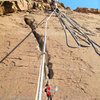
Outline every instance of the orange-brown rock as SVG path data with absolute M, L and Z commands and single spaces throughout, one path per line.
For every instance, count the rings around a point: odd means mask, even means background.
M 73 11 L 75 11 L 85 13 L 89 13 L 100 14 L 100 10 L 92 8 L 82 8 L 78 7 L 78 8 Z
M 8 13 L 13 13 L 15 11 L 13 7 L 13 3 L 9 1 L 4 1 L 3 5 L 2 3 L 2 9 L 4 7 L 3 13 L 5 14 Z
M 4 13 L 4 7 L 0 6 L 0 15 L 3 15 Z
M 71 8 L 69 7 L 67 7 L 64 9 L 71 10 Z

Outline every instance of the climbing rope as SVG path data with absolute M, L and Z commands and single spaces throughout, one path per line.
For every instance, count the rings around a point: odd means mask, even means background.
M 1 64 L 10 54 L 11 54 L 24 42 L 31 34 L 33 32 L 31 32 L 27 34 L 15 47 L 8 53 L 6 53 L 8 54 L 4 56 L 0 61 Z M 35 28 L 36 28 L 44 22 L 44 20 L 48 17 L 46 16 L 43 20 L 38 23 Z
M 48 22 L 52 15 L 53 15 L 54 12 L 54 10 L 46 20 L 45 25 L 44 39 L 43 51 L 42 53 L 42 57 L 41 61 L 39 74 L 38 83 L 36 96 L 35 100 L 42 100 L 42 94 L 43 86 L 44 72 L 45 60 L 46 46 L 46 42 L 47 32 L 47 28 Z
M 37 92 L 36 96 L 36 100 L 42 100 L 42 94 L 43 84 L 44 70 L 45 56 L 46 42 L 47 28 L 47 23 L 51 16 L 52 16 L 53 12 L 55 13 L 55 14 L 58 18 L 63 29 L 65 33 L 66 39 L 66 44 L 70 47 L 71 47 L 68 43 L 66 29 L 71 33 L 71 35 L 75 41 L 77 43 L 78 47 L 89 47 L 91 44 L 97 54 L 100 55 L 100 54 L 95 46 L 95 45 L 99 47 L 100 47 L 99 45 L 92 40 L 87 36 L 87 33 L 85 33 L 81 30 L 78 28 L 81 27 L 82 28 L 79 24 L 70 18 L 66 16 L 61 12 L 57 12 L 56 9 L 51 13 L 50 17 L 47 18 L 45 25 L 45 30 L 44 37 L 45 35 L 44 40 L 44 44 L 43 53 L 41 61 L 40 69 L 38 83 Z M 67 22 L 69 22 L 69 24 L 73 26 L 77 31 L 76 31 L 70 27 L 70 26 L 66 24 L 64 19 L 66 19 Z M 88 45 L 84 45 L 80 43 L 79 39 L 87 44 Z M 90 32 L 89 29 L 88 31 Z M 81 34 L 81 38 L 80 36 Z
M 80 28 L 82 28 L 76 21 L 66 15 L 62 12 L 59 11 L 58 13 L 56 10 L 56 8 L 49 16 L 44 18 L 35 28 L 36 28 L 46 20 L 45 22 L 45 26 L 44 39 L 43 49 L 41 57 L 41 61 L 40 65 L 39 74 L 38 83 L 36 96 L 35 100 L 42 100 L 42 94 L 43 86 L 44 74 L 45 58 L 46 54 L 45 56 L 46 52 L 46 44 L 47 32 L 47 28 L 48 22 L 51 17 L 53 14 L 54 12 L 55 14 L 58 18 L 63 29 L 65 34 L 66 40 L 66 42 L 67 46 L 71 47 L 73 47 L 69 45 L 68 40 L 67 34 L 66 30 L 68 30 L 71 35 L 79 47 L 87 47 L 91 45 L 94 49 L 96 53 L 100 56 L 100 52 L 99 51 L 96 47 L 100 48 L 100 45 L 99 45 L 93 41 L 93 40 L 89 38 L 87 33 L 83 32 Z M 30 34 L 27 34 L 23 40 L 20 41 L 22 42 L 20 42 L 6 55 L 0 62 L 1 63 L 20 45 L 29 37 L 32 32 L 28 33 Z M 80 43 L 79 39 L 85 42 L 87 45 L 84 45 Z M 65 21 L 65 19 L 68 23 L 69 21 L 69 23 L 72 27 L 69 26 Z M 91 32 L 88 30 L 87 30 L 87 31 Z M 84 27 L 83 29 L 85 29 Z
M 75 47 L 74 47 L 70 45 L 69 46 L 68 39 L 67 32 L 66 31 L 66 27 L 63 25 L 61 20 L 60 19 L 59 17 L 59 21 L 63 29 L 65 34 L 66 42 L 67 46 L 71 48 L 77 48 Z
M 65 12 L 59 11 L 59 13 L 55 11 L 55 13 L 59 20 L 61 25 L 63 28 L 65 34 L 66 40 L 66 42 L 67 46 L 71 47 L 73 47 L 69 45 L 68 42 L 66 30 L 68 30 L 71 35 L 75 41 L 77 43 L 78 47 L 87 47 L 92 46 L 95 52 L 100 56 L 100 50 L 99 52 L 100 45 L 99 45 L 91 39 L 90 39 L 88 35 L 92 35 L 93 37 L 94 33 L 87 29 L 83 27 L 74 20 L 72 18 L 68 17 L 69 16 L 64 13 Z M 83 41 L 86 45 L 81 44 L 81 41 Z M 66 20 L 71 26 L 68 25 L 65 21 Z M 83 30 L 85 31 L 82 31 Z
M 42 72 L 42 74 L 39 74 L 39 82 L 37 83 L 39 83 L 38 87 L 37 91 L 38 89 L 37 93 L 38 91 L 42 91 L 43 82 L 43 78 L 44 68 L 41 66 L 44 66 L 45 60 L 45 53 L 46 43 L 46 39 L 47 27 L 47 23 L 48 21 L 51 17 L 54 12 L 54 11 L 49 15 L 51 16 L 46 16 L 41 22 L 37 24 L 35 28 L 36 28 L 44 22 L 44 20 L 46 20 L 45 31 L 44 43 L 43 54 L 42 52 L 43 56 L 42 58 L 44 59 L 42 61 L 41 59 L 40 72 Z M 25 41 L 31 34 L 33 32 L 28 33 L 15 47 L 8 53 L 6 53 L 8 54 L 4 56 L 0 61 L 1 64 L 10 54 L 11 54 Z M 38 96 L 36 96 L 37 99 L 35 100 L 42 100 L 41 99 L 42 92 L 40 92 L 36 94 L 39 94 L 39 99 L 38 98 Z M 40 79 L 41 79 L 41 80 L 40 81 Z M 39 88 L 40 88 L 40 89 L 39 90 Z

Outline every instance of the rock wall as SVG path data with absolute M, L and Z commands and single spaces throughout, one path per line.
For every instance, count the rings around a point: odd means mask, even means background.
M 7 14 L 8 13 L 12 13 L 16 11 L 18 11 L 29 10 L 30 8 L 34 9 L 45 10 L 50 10 L 51 9 L 50 4 L 51 0 L 9 0 L 5 1 L 0 1 L 0 15 Z M 59 2 L 58 7 L 60 8 L 64 8 Z
M 89 13 L 100 14 L 100 10 L 92 8 L 82 8 L 78 7 L 78 8 L 73 11 L 77 11 L 76 12 Z
M 29 7 L 29 3 L 25 0 L 23 0 L 23 3 L 21 0 L 15 1 L 11 1 L 7 0 L 9 1 L 4 1 L 2 2 L 1 0 L 0 5 L 1 3 L 0 8 L 0 15 L 7 14 L 8 13 L 12 13 L 18 10 L 27 10 Z

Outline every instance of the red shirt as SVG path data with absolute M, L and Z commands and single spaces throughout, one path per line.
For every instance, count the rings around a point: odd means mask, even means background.
M 47 96 L 50 96 L 51 95 L 50 90 L 51 90 L 50 86 L 47 86 L 46 91 Z

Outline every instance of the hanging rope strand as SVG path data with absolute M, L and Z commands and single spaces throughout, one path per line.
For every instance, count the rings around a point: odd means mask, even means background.
M 91 45 L 96 53 L 100 56 L 100 50 L 99 52 L 100 45 L 96 43 L 90 38 L 89 38 L 87 33 L 81 30 L 81 29 L 85 29 L 83 28 L 75 21 L 71 18 L 66 15 L 65 16 L 65 12 L 64 14 L 61 10 L 61 13 L 59 10 L 59 13 L 55 12 L 55 14 L 56 14 L 58 18 L 61 22 L 63 25 L 63 26 L 67 27 L 66 28 L 70 33 L 73 38 L 77 44 L 78 46 L 83 47 L 89 47 Z M 69 26 L 66 24 L 64 19 L 66 19 L 66 21 L 75 29 L 73 29 Z M 88 45 L 84 45 L 80 43 L 80 40 L 87 44 Z M 87 30 L 87 31 L 91 32 L 88 30 Z M 94 33 L 90 34 L 93 35 L 93 34 Z
M 6 55 L 0 60 L 0 64 L 1 63 L 12 53 L 25 41 L 31 34 L 33 32 L 31 32 L 27 34 L 15 47 Z M 44 21 L 47 17 L 47 15 L 44 19 L 37 24 L 36 28 L 44 22 Z
M 42 100 L 42 93 L 43 85 L 44 73 L 45 59 L 46 45 L 47 29 L 48 21 L 51 17 L 53 14 L 54 12 L 54 10 L 46 20 L 45 27 L 44 40 L 43 52 L 40 66 L 40 69 L 38 81 L 37 91 L 35 100 Z

